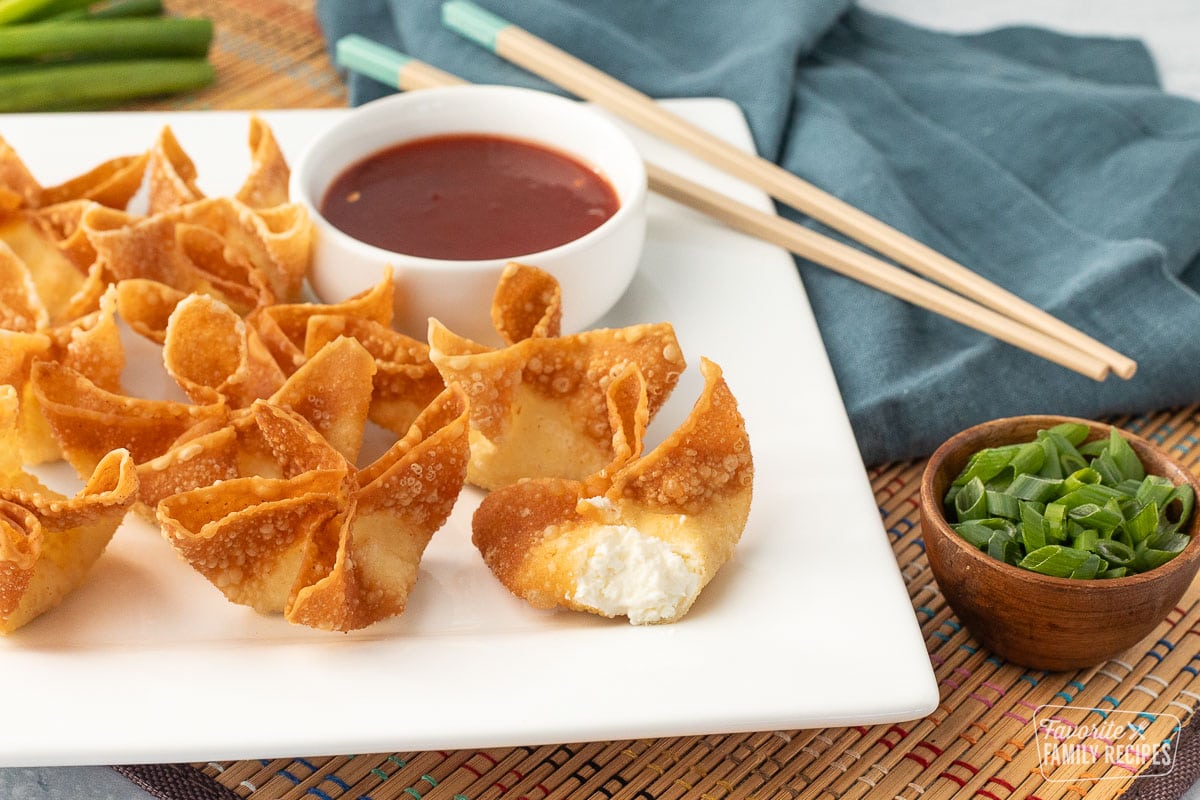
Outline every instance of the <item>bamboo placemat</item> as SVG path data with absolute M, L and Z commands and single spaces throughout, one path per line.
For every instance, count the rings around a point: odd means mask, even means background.
M 941 693 L 941 703 L 929 717 L 899 724 L 586 743 L 547 744 L 497 749 L 366 754 L 116 768 L 154 794 L 166 798 L 198 798 L 406 800 L 594 797 L 616 800 L 830 798 L 1040 798 L 1178 797 L 1198 776 L 1200 750 L 1190 758 L 1194 731 L 1187 725 L 1200 698 L 1200 585 L 1195 585 L 1152 635 L 1121 657 L 1085 671 L 1049 674 L 1009 665 L 979 647 L 947 607 L 928 569 L 920 530 L 917 495 L 923 461 L 878 466 L 868 472 L 879 510 L 923 633 Z M 217 33 L 211 58 L 218 71 L 217 85 L 193 95 L 130 106 L 139 109 L 334 107 L 345 105 L 344 85 L 329 64 L 309 0 L 167 0 L 170 11 L 213 17 Z M 1113 421 L 1157 443 L 1195 470 L 1200 460 L 1200 405 Z M 1047 706 L 1058 706 L 1050 729 L 1063 736 L 1087 726 L 1096 734 L 1084 743 L 1101 756 L 1095 764 L 1043 768 L 1037 725 Z M 1105 746 L 1126 730 L 1142 731 L 1147 741 L 1167 742 L 1169 754 L 1178 758 L 1171 770 L 1135 758 L 1106 758 Z M 880 653 L 880 680 L 886 680 L 886 654 Z

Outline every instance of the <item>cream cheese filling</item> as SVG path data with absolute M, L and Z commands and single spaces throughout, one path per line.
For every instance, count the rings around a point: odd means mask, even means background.
M 625 615 L 632 624 L 644 624 L 672 620 L 693 601 L 699 590 L 699 576 L 690 569 L 684 558 L 665 541 L 645 534 L 633 527 L 625 525 L 601 525 L 589 539 L 589 551 L 576 584 L 573 602 L 593 608 L 607 616 Z

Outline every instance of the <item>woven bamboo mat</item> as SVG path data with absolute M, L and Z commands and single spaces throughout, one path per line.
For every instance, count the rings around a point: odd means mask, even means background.
M 1193 732 L 1187 725 L 1200 698 L 1200 585 L 1195 585 L 1153 634 L 1121 657 L 1080 672 L 1046 674 L 1007 664 L 979 647 L 946 605 L 927 567 L 918 517 L 917 493 L 922 461 L 876 466 L 869 475 L 883 521 L 923 633 L 941 692 L 941 703 L 929 717 L 900 724 L 608 742 L 552 744 L 499 749 L 366 754 L 119 768 L 160 798 L 200 798 L 405 800 L 600 797 L 615 800 L 822 798 L 1042 798 L 1177 797 L 1197 777 L 1183 758 L 1170 771 L 1135 752 L 1114 758 L 1110 747 L 1128 731 L 1144 732 L 1144 741 L 1168 742 L 1168 755 L 1188 751 Z M 219 74 L 217 85 L 193 95 L 130 107 L 150 109 L 333 107 L 345 105 L 344 87 L 328 62 L 309 0 L 168 0 L 172 12 L 210 15 L 218 28 L 212 58 Z M 1113 421 L 1154 441 L 1195 470 L 1200 458 L 1200 406 Z M 1054 718 L 1046 731 L 1065 739 L 1089 726 L 1083 752 L 1093 753 L 1096 763 L 1046 766 L 1037 723 L 1046 714 Z M 886 654 L 880 653 L 880 680 L 886 680 Z

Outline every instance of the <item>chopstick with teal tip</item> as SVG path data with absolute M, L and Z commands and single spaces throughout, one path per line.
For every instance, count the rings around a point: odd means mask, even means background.
M 661 107 L 648 96 L 468 0 L 450 0 L 441 6 L 444 26 L 513 63 L 586 100 L 592 101 L 644 130 L 690 152 L 813 218 L 924 276 L 1103 361 L 1122 378 L 1131 378 L 1138 367 L 1133 359 L 1100 342 L 925 245 L 756 154 L 745 152 Z
M 823 267 L 938 314 L 1096 380 L 1102 380 L 1109 371 L 1106 363 L 1047 335 L 864 252 L 773 214 L 759 210 L 648 162 L 646 166 L 649 189 L 707 215 L 739 231 L 771 243 Z M 336 42 L 335 59 L 339 66 L 365 74 L 396 89 L 411 90 L 463 84 L 465 80 L 359 36 L 350 36 Z
M 389 86 L 403 90 L 413 90 L 469 83 L 461 78 L 359 35 L 353 34 L 340 38 L 335 45 L 335 63 L 343 68 L 357 72 Z

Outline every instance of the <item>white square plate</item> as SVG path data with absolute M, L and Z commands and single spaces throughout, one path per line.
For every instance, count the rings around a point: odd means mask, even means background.
M 349 635 L 315 632 L 232 604 L 177 558 L 152 525 L 130 516 L 84 585 L 57 609 L 0 642 L 0 672 L 5 679 L 5 724 L 0 726 L 0 766 L 190 761 L 516 745 L 868 724 L 915 719 L 934 709 L 939 696 L 924 644 L 879 515 L 820 337 L 792 260 L 784 251 L 737 234 L 662 198 L 652 197 L 645 255 L 632 287 L 603 325 L 671 320 L 691 366 L 650 430 L 651 446 L 685 417 L 702 387 L 696 366 L 702 354 L 720 364 L 746 418 L 756 465 L 755 497 L 747 529 L 735 554 L 684 619 L 672 625 L 640 627 L 581 614 L 534 611 L 499 587 L 470 542 L 469 518 L 481 495 L 468 488 L 427 551 L 405 615 Z M 177 112 L 0 116 L 0 132 L 47 186 L 73 176 L 105 158 L 148 148 L 163 125 L 169 123 L 200 171 L 200 186 L 211 195 L 234 192 L 248 169 L 247 115 L 239 112 Z M 635 134 L 648 158 L 763 209 L 772 207 L 763 194 L 665 145 Z M 753 146 L 741 112 L 726 100 L 667 100 L 669 107 L 747 149 Z M 345 111 L 264 112 L 292 163 L 311 136 Z M 143 385 L 146 360 L 131 367 L 130 391 L 148 395 L 158 389 Z M 59 465 L 40 474 L 70 484 L 69 469 Z

